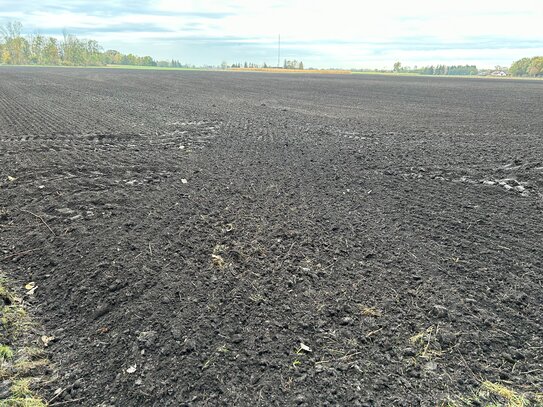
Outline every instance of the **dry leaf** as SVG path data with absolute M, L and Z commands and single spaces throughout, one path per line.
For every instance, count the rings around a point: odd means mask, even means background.
M 131 366 L 127 369 L 126 370 L 127 373 L 131 374 L 136 372 L 136 367 L 138 366 L 134 365 L 132 366 Z
M 220 268 L 223 268 L 225 265 L 225 261 L 223 257 L 219 255 L 212 254 L 211 257 L 212 257 L 212 261 L 214 265 Z
M 8 176 L 7 179 L 11 182 L 15 181 L 17 178 L 10 176 Z
M 35 288 L 36 287 L 36 283 L 34 282 L 30 282 L 26 284 L 24 288 L 27 290 L 31 290 Z
M 49 336 L 43 335 L 42 337 L 41 335 L 41 340 L 45 347 L 47 347 L 51 341 L 52 341 L 56 338 L 53 336 Z
M 300 343 L 300 349 L 306 352 L 312 352 L 311 348 L 310 348 L 306 345 L 304 343 Z
M 182 184 L 187 184 L 188 183 L 187 179 L 181 179 Z

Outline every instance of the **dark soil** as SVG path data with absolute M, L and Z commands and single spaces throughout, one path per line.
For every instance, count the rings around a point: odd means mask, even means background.
M 37 319 L 55 340 L 48 348 L 59 378 L 44 389 L 49 398 L 56 388 L 66 389 L 55 401 L 87 406 L 269 405 L 432 406 L 449 397 L 470 396 L 484 380 L 499 382 L 528 395 L 543 388 L 542 304 L 543 300 L 543 82 L 367 76 L 289 75 L 241 73 L 8 68 L 0 68 L 0 268 L 21 284 L 34 280 L 38 287 L 30 301 Z

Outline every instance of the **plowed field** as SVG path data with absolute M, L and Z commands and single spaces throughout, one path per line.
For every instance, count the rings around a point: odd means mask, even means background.
M 39 288 L 25 298 L 45 334 L 55 337 L 47 349 L 57 379 L 41 389 L 50 399 L 57 388 L 67 389 L 54 401 L 86 406 L 270 405 L 435 406 L 441 401 L 472 396 L 485 381 L 502 384 L 531 398 L 543 385 L 543 82 L 382 76 L 143 71 L 1 67 L 0 82 L 0 268 L 19 285 L 34 281 Z

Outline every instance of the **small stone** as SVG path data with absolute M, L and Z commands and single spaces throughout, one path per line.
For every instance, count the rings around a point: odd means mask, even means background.
M 342 318 L 341 320 L 341 324 L 344 325 L 349 325 L 353 323 L 354 322 L 353 318 L 347 316 L 347 317 Z
M 196 348 L 196 342 L 193 340 L 189 339 L 184 343 L 183 347 L 183 351 L 184 353 L 188 353 L 193 352 Z
M 138 335 L 137 340 L 140 344 L 140 346 L 148 348 L 152 348 L 155 346 L 155 342 L 157 338 L 157 332 L 155 331 L 148 331 L 146 332 L 142 332 Z
M 445 318 L 447 317 L 449 313 L 447 308 L 443 306 L 439 305 L 434 305 L 433 310 L 433 314 L 439 318 Z
M 237 335 L 233 335 L 231 339 L 232 343 L 236 343 L 234 344 L 241 343 L 243 340 L 243 336 L 239 334 L 235 334 Z
M 6 400 L 10 397 L 11 391 L 10 392 L 11 382 L 8 380 L 3 380 L 5 381 L 0 382 L 0 399 L 5 400 Z
M 446 346 L 450 346 L 454 344 L 456 340 L 456 336 L 454 333 L 448 332 L 443 332 L 439 334 L 439 341 L 442 345 Z
M 515 361 L 513 357 L 508 353 L 504 352 L 503 354 L 502 352 L 502 358 L 507 361 L 511 363 L 514 363 Z
M 182 339 L 182 331 L 180 328 L 176 327 L 172 327 L 171 329 L 171 333 L 174 339 L 178 341 Z
M 416 352 L 415 349 L 408 347 L 409 348 L 405 348 L 402 353 L 404 357 L 412 357 L 416 356 Z
M 111 309 L 112 308 L 110 304 L 101 304 L 96 310 L 93 315 L 93 319 L 97 319 L 103 316 L 108 313 Z
M 434 361 L 429 361 L 424 365 L 424 369 L 430 371 L 434 371 L 438 368 L 437 363 L 433 362 Z
M 420 371 L 414 368 L 407 371 L 407 375 L 413 378 L 420 378 L 421 376 Z
M 521 352 L 517 350 L 513 352 L 512 357 L 516 360 L 521 360 L 525 359 L 525 355 Z

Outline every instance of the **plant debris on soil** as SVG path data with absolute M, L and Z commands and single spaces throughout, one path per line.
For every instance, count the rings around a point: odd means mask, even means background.
M 92 406 L 303 405 L 395 406 L 484 405 L 484 400 L 505 405 L 541 406 L 543 383 L 543 147 L 542 82 L 407 77 L 265 74 L 0 67 L 0 267 L 12 284 L 32 293 L 25 300 L 35 321 L 44 327 L 39 337 L 57 376 L 38 390 L 52 404 Z
M 50 375 L 51 371 L 45 350 L 46 344 L 41 341 L 39 336 L 40 328 L 37 324 L 33 322 L 27 312 L 25 300 L 34 294 L 36 286 L 29 283 L 26 287 L 33 285 L 27 292 L 19 296 L 10 288 L 6 278 L 0 269 L 0 407 L 45 407 L 45 401 L 40 398 L 38 392 L 56 379 Z

